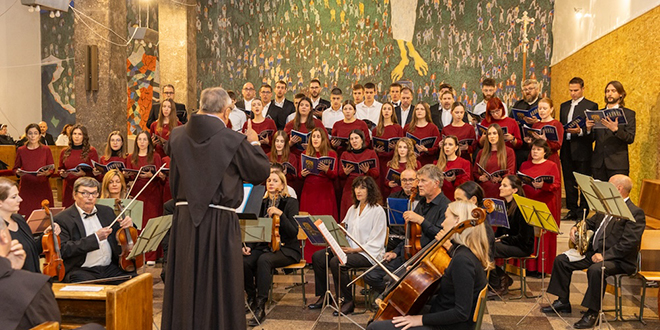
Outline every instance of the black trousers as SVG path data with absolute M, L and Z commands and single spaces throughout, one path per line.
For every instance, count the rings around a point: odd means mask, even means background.
M 606 168 L 603 163 L 603 167 L 592 167 L 592 170 L 593 178 L 596 179 L 603 181 L 608 181 L 610 177 L 611 177 L 616 174 L 622 174 L 628 176 L 629 174 L 629 169 L 610 169 Z
M 73 283 L 101 279 L 130 275 L 137 276 L 137 272 L 127 272 L 120 268 L 117 264 L 112 263 L 107 266 L 99 266 L 88 268 L 80 268 L 72 270 L 65 276 L 64 283 Z M 120 280 L 116 281 L 106 282 L 112 285 L 121 283 L 127 280 Z
M 166 275 L 166 269 L 169 247 L 170 231 L 168 230 L 166 234 L 165 234 L 161 243 L 163 250 L 163 264 L 161 274 L 160 276 L 164 284 Z M 175 205 L 175 200 L 171 199 L 164 203 L 164 210 L 163 215 L 171 215 L 174 213 Z
M 398 330 L 403 329 L 395 326 L 394 326 L 391 320 L 386 320 L 388 321 L 379 321 L 371 323 L 366 329 L 369 330 Z M 445 327 L 419 326 L 421 327 L 414 327 L 408 328 L 411 330 L 439 330 L 450 329 Z
M 297 262 L 295 259 L 287 256 L 280 250 L 273 252 L 265 250 L 252 250 L 250 256 L 243 256 L 244 276 L 244 287 L 248 296 L 257 296 L 260 298 L 267 298 L 273 278 L 273 271 L 275 268 L 287 266 Z
M 363 278 L 366 283 L 379 293 L 383 292 L 391 279 L 384 270 L 379 267 L 376 267 L 367 273 Z M 384 265 L 389 271 L 393 272 L 405 263 L 404 257 L 400 256 L 396 258 L 384 264 Z
M 565 140 L 561 150 L 560 157 L 564 182 L 566 205 L 568 210 L 580 216 L 583 214 L 583 210 L 588 210 L 588 206 L 583 194 L 578 194 L 577 184 L 573 172 L 591 176 L 591 160 L 581 161 L 573 160 L 570 150 L 570 141 Z M 578 204 L 578 197 L 579 199 L 579 207 Z
M 573 270 L 578 270 L 587 269 L 588 287 L 583 299 L 581 305 L 592 310 L 599 310 L 601 298 L 601 284 L 604 294 L 605 290 L 606 282 L 601 283 L 602 263 L 593 263 L 591 259 L 592 253 L 587 253 L 586 257 L 580 261 L 570 262 L 567 256 L 562 254 L 556 257 L 553 265 L 553 269 L 547 291 L 552 294 L 558 296 L 561 301 L 565 302 L 569 302 L 571 278 Z M 615 262 L 611 261 L 605 261 L 605 278 L 613 275 L 625 273 L 623 269 Z
M 347 285 L 350 281 L 348 274 L 348 270 L 354 268 L 369 267 L 373 266 L 366 257 L 358 253 L 353 253 L 347 254 L 347 263 L 340 268 L 340 263 L 338 259 L 331 250 L 328 250 L 328 266 L 333 276 L 335 291 L 339 296 L 344 298 L 344 302 L 352 301 L 353 297 L 350 289 Z M 327 276 L 325 249 L 314 252 L 312 259 L 312 265 L 315 277 L 315 292 L 316 296 L 322 296 L 325 292 L 327 288 L 326 276 Z M 342 284 L 340 289 L 338 283 Z
M 494 258 L 526 257 L 526 256 L 531 255 L 518 247 L 519 246 L 508 245 L 501 242 L 495 242 L 493 254 Z M 499 289 L 501 286 L 500 280 L 506 273 L 503 267 L 495 266 L 493 270 L 490 272 L 489 279 L 489 285 L 495 289 Z

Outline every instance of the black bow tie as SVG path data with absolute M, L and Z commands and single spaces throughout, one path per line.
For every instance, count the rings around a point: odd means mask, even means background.
M 95 216 L 97 213 L 98 212 L 93 212 L 91 213 L 83 213 L 84 217 L 84 219 L 88 219 L 87 218 Z

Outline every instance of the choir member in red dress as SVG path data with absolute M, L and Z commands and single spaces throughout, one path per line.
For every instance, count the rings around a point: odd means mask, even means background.
M 471 180 L 471 163 L 467 160 L 459 156 L 460 153 L 458 143 L 458 138 L 452 135 L 444 137 L 442 145 L 443 152 L 441 152 L 436 164 L 441 171 L 446 172 L 452 169 L 463 169 L 464 173 L 456 175 L 453 172 L 449 174 L 445 173 L 442 187 L 442 191 L 451 201 L 455 200 L 454 195 L 455 189 L 463 183 Z
M 112 131 L 108 136 L 107 143 L 105 148 L 104 155 L 100 157 L 100 164 L 106 165 L 111 162 L 116 161 L 122 162 L 126 166 L 126 158 L 127 154 L 125 142 L 123 135 L 118 131 Z
M 398 124 L 398 120 L 395 113 L 393 104 L 389 102 L 385 102 L 381 108 L 381 111 L 378 124 L 372 131 L 372 137 L 375 138 L 387 139 L 404 136 L 403 128 Z M 380 174 L 377 182 L 382 193 L 386 191 L 385 179 L 388 169 L 387 163 L 391 160 L 394 154 L 396 143 L 392 142 L 388 147 L 390 151 L 386 152 L 384 147 L 374 145 L 374 149 L 379 157 Z
M 420 162 L 418 161 L 414 151 L 414 143 L 411 138 L 403 137 L 397 141 L 394 155 L 391 160 L 387 162 L 387 170 L 385 171 L 385 175 L 392 169 L 400 174 L 407 169 L 417 171 L 421 166 Z M 399 192 L 402 189 L 398 183 L 394 181 L 390 181 L 385 178 L 384 181 L 384 187 L 383 196 L 388 196 L 393 193 Z
M 542 118 L 531 126 L 535 129 L 540 129 L 544 126 L 549 125 L 554 126 L 557 131 L 558 141 L 552 141 L 548 140 L 545 134 L 539 135 L 533 132 L 532 133 L 532 137 L 525 137 L 524 142 L 531 143 L 536 139 L 541 139 L 546 140 L 551 150 L 551 151 L 547 159 L 555 163 L 559 171 L 559 176 L 556 181 L 561 182 L 561 161 L 558 152 L 560 150 L 563 143 L 564 133 L 564 128 L 560 121 L 553 118 L 554 112 L 553 101 L 549 98 L 544 98 L 539 101 L 538 106 L 539 116 Z M 555 193 L 555 201 L 559 210 L 561 209 L 561 189 L 558 189 Z
M 269 118 L 265 118 L 263 115 L 263 105 L 261 99 L 254 99 L 252 102 L 252 110 L 251 110 L 255 117 L 251 121 L 251 126 L 254 131 L 259 135 L 261 146 L 265 153 L 269 153 L 271 149 L 271 142 L 273 135 L 277 130 L 276 124 L 273 119 Z M 247 130 L 249 125 L 250 120 L 243 124 L 242 131 L 244 134 Z
M 504 134 L 504 141 L 506 142 L 506 146 L 513 149 L 519 149 L 523 142 L 521 138 L 519 126 L 515 120 L 507 116 L 502 102 L 498 97 L 493 97 L 487 102 L 485 117 L 481 124 L 483 126 L 488 127 L 492 124 L 497 124 L 501 127 L 507 127 L 507 134 Z M 479 146 L 483 146 L 487 138 L 483 135 L 479 137 Z
M 283 166 L 283 171 L 286 175 L 287 182 L 295 191 L 298 197 L 302 192 L 302 185 L 303 181 L 298 178 L 299 161 L 293 153 L 291 152 L 289 142 L 289 137 L 285 131 L 279 130 L 273 134 L 273 144 L 270 153 L 267 154 L 270 164 L 277 163 Z M 295 169 L 295 172 L 291 170 L 291 168 Z
M 420 101 L 414 108 L 414 115 L 410 123 L 405 125 L 404 129 L 407 137 L 409 133 L 420 140 L 429 137 L 437 137 L 432 146 L 433 147 L 428 148 L 422 145 L 416 144 L 415 147 L 416 152 L 419 154 L 418 159 L 422 166 L 433 163 L 437 158 L 439 147 L 440 133 L 436 125 L 432 121 L 429 104 Z
M 284 130 L 290 137 L 291 152 L 299 159 L 302 151 L 307 149 L 307 143 L 303 143 L 300 137 L 292 135 L 292 130 L 294 130 L 303 133 L 309 133 L 314 127 L 324 128 L 321 120 L 315 118 L 311 113 L 312 107 L 312 103 L 310 99 L 305 97 L 299 101 L 295 115 L 293 120 L 287 123 Z M 322 133 L 327 137 L 327 131 L 324 129 Z
M 27 139 L 27 143 L 17 149 L 14 167 L 14 172 L 20 179 L 19 194 L 23 199 L 18 213 L 26 217 L 30 215 L 33 210 L 41 208 L 41 202 L 46 199 L 51 203 L 49 204 L 54 206 L 52 190 L 49 181 L 50 175 L 54 172 L 54 168 L 50 170 L 42 171 L 38 171 L 42 166 L 50 165 L 54 165 L 52 154 L 49 147 L 41 144 L 40 139 L 41 135 L 40 130 L 38 125 L 33 123 L 26 127 L 25 132 Z M 25 173 L 25 171 L 37 171 L 36 174 Z
M 73 185 L 76 179 L 82 176 L 94 176 L 91 168 L 92 164 L 92 160 L 98 161 L 98 154 L 95 148 L 89 145 L 89 138 L 86 127 L 77 123 L 72 130 L 68 148 L 61 151 L 59 163 L 59 175 L 64 179 L 63 186 L 62 206 L 66 208 L 74 204 L 73 195 Z M 89 171 L 79 170 L 72 170 L 82 163 L 90 165 Z
M 162 161 L 160 155 L 155 153 L 153 144 L 148 131 L 142 131 L 136 136 L 134 148 L 134 152 L 128 156 L 126 165 L 128 169 L 138 170 L 144 166 L 150 165 L 154 165 L 157 171 L 162 165 Z M 162 193 L 163 185 L 163 181 L 166 177 L 161 171 L 158 175 L 161 179 L 154 179 L 136 199 L 143 202 L 143 211 L 142 228 L 145 228 L 148 220 L 162 215 L 163 209 Z M 135 196 L 147 183 L 154 173 L 147 171 L 141 171 L 139 175 L 135 177 L 131 191 L 131 196 Z M 149 265 L 155 265 L 155 261 L 157 257 L 157 252 L 150 252 L 146 254 L 146 259 Z
M 346 213 L 353 203 L 351 189 L 354 179 L 360 176 L 368 175 L 374 178 L 374 182 L 379 177 L 380 171 L 378 163 L 378 158 L 375 152 L 371 149 L 367 149 L 366 140 L 363 130 L 355 129 L 349 134 L 349 146 L 346 152 L 341 155 L 339 173 L 340 177 L 346 178 L 342 194 L 340 209 L 340 218 L 343 219 Z M 375 167 L 370 168 L 368 164 L 359 165 L 357 169 L 351 164 L 343 165 L 341 161 L 343 160 L 358 163 L 372 158 L 375 162 Z M 358 169 L 359 173 L 353 172 Z
M 333 181 L 337 176 L 337 170 L 340 165 L 335 153 L 331 148 L 323 126 L 319 126 L 311 130 L 309 141 L 310 141 L 304 154 L 317 158 L 325 156 L 331 157 L 335 159 L 334 169 L 324 163 L 319 163 L 318 168 L 320 171 L 319 175 L 312 174 L 301 161 L 299 171 L 300 176 L 304 181 L 303 189 L 300 197 L 300 211 L 307 212 L 312 215 L 330 215 L 339 220 Z M 314 252 L 321 249 L 310 244 L 306 244 L 304 252 L 304 256 L 307 262 L 311 262 L 311 257 Z
M 556 164 L 548 159 L 551 153 L 551 149 L 548 143 L 542 139 L 538 139 L 532 142 L 530 156 L 532 159 L 524 162 L 519 171 L 524 174 L 534 178 L 543 175 L 548 175 L 554 177 L 553 183 L 545 183 L 541 180 L 535 181 L 530 184 L 525 184 L 523 188 L 526 197 L 547 204 L 558 226 L 560 217 L 560 204 L 556 202 L 556 198 L 560 193 L 561 189 L 560 172 Z M 543 239 L 541 248 L 541 252 L 545 252 L 545 269 L 542 268 L 542 257 L 528 263 L 528 270 L 533 271 L 543 271 L 548 274 L 551 273 L 554 260 L 556 254 L 557 234 L 548 232 L 544 232 Z
M 473 126 L 464 122 L 463 118 L 465 114 L 465 106 L 460 102 L 454 102 L 451 109 L 452 119 L 452 123 L 444 127 L 441 132 L 442 137 L 450 136 L 454 136 L 458 138 L 461 157 L 470 161 L 472 160 L 472 154 L 474 151 L 477 143 L 475 130 Z
M 102 186 L 100 198 L 103 199 L 122 199 L 126 198 L 126 194 L 127 190 L 126 182 L 123 174 L 120 170 L 116 169 L 110 169 L 104 176 L 102 182 Z
M 164 149 L 164 143 L 169 140 L 170 133 L 176 126 L 182 125 L 177 116 L 175 108 L 175 102 L 171 99 L 166 99 L 161 103 L 159 113 L 158 120 L 151 124 L 150 130 L 152 141 L 155 147 L 155 151 L 159 154 L 161 158 L 166 156 Z
M 490 198 L 498 198 L 499 194 L 499 187 L 503 176 L 494 176 L 489 179 L 488 176 L 480 171 L 477 165 L 478 164 L 490 173 L 500 170 L 508 169 L 508 174 L 516 174 L 515 161 L 515 154 L 513 150 L 505 145 L 503 132 L 498 124 L 491 124 L 488 129 L 486 134 L 487 138 L 483 149 L 478 152 L 476 159 L 475 166 L 473 166 L 473 177 L 482 187 L 485 193 L 485 197 Z
M 365 122 L 355 117 L 356 111 L 355 104 L 350 100 L 348 100 L 343 103 L 342 111 L 344 115 L 344 119 L 336 122 L 333 126 L 331 136 L 332 136 L 331 143 L 332 146 L 337 152 L 339 158 L 348 147 L 348 143 L 349 135 L 353 130 L 358 129 L 362 131 L 365 138 L 365 145 L 367 148 L 370 144 L 370 138 L 368 126 Z M 345 144 L 342 144 L 342 140 L 338 138 L 345 138 Z M 350 188 L 349 190 L 349 196 L 350 194 Z

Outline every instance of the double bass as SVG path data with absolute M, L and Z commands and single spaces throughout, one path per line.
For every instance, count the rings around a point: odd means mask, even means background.
M 443 246 L 446 241 L 450 239 L 453 234 L 460 233 L 467 228 L 474 227 L 484 222 L 488 211 L 491 212 L 495 209 L 493 203 L 487 200 L 483 202 L 487 210 L 476 207 L 471 213 L 473 219 L 465 220 L 454 227 L 439 240 L 434 240 L 420 251 L 420 256 L 415 258 L 415 262 L 404 268 L 407 272 L 397 280 L 384 291 L 382 295 L 385 298 L 378 302 L 378 309 L 370 322 L 374 321 L 391 320 L 397 316 L 413 315 L 418 314 L 426 303 L 437 289 L 440 283 L 440 279 L 443 275 L 450 262 L 451 258 Z
M 54 234 L 54 223 L 53 216 L 49 208 L 49 202 L 47 199 L 42 201 L 41 205 L 45 212 L 49 217 L 51 231 L 43 235 L 42 240 L 42 249 L 45 256 L 45 260 L 43 266 L 43 274 L 53 277 L 57 277 L 60 282 L 64 279 L 65 269 L 61 255 L 61 244 L 59 236 Z
M 422 229 L 419 224 L 407 221 L 405 225 L 404 257 L 406 261 L 416 254 L 422 249 L 421 244 Z M 418 190 L 415 186 L 411 190 L 411 195 L 408 202 L 408 211 L 412 211 L 413 207 L 413 203 L 417 195 Z
M 132 272 L 144 265 L 144 257 L 142 254 L 138 255 L 132 260 L 128 258 L 138 237 L 137 229 L 132 226 L 126 228 L 117 230 L 116 235 L 117 242 L 121 247 L 122 252 L 119 258 L 119 264 L 122 269 L 127 272 Z M 115 201 L 115 206 L 114 210 L 117 215 L 123 213 L 123 208 L 122 201 L 118 197 Z

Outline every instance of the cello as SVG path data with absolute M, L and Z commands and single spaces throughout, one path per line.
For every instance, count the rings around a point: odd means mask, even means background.
M 42 240 L 42 247 L 45 258 L 43 266 L 43 273 L 51 277 L 57 277 L 60 282 L 64 279 L 65 269 L 60 249 L 61 248 L 59 236 L 54 234 L 54 223 L 53 216 L 49 208 L 49 202 L 47 199 L 42 201 L 41 205 L 45 212 L 49 217 L 51 231 L 43 235 Z
M 116 235 L 116 239 L 122 250 L 119 260 L 119 264 L 122 269 L 127 272 L 132 272 L 143 266 L 144 262 L 143 255 L 138 255 L 132 260 L 128 258 L 133 248 L 138 236 L 137 229 L 132 226 L 126 228 L 117 230 Z M 115 206 L 114 210 L 116 214 L 120 214 L 124 212 L 122 202 L 118 197 L 115 201 Z
M 419 224 L 408 221 L 406 221 L 405 230 L 404 255 L 405 260 L 409 259 L 416 254 L 422 249 L 421 242 L 422 230 Z M 408 202 L 408 211 L 412 211 L 413 203 L 417 195 L 418 190 L 415 186 L 411 190 L 411 195 Z
M 446 241 L 450 239 L 453 234 L 462 232 L 467 228 L 474 227 L 483 223 L 488 212 L 494 210 L 493 203 L 487 200 L 483 202 L 487 210 L 476 207 L 471 213 L 473 219 L 466 220 L 458 224 L 443 236 L 441 240 L 434 240 L 425 247 L 420 253 L 420 257 L 408 267 L 405 274 L 386 289 L 383 293 L 384 299 L 378 302 L 378 309 L 370 322 L 375 321 L 390 320 L 397 316 L 401 316 L 418 314 L 426 303 L 437 289 L 440 283 L 440 279 L 443 275 L 450 262 L 451 258 L 443 246 Z

